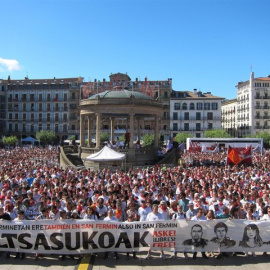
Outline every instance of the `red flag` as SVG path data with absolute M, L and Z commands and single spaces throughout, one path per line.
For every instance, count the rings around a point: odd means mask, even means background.
M 251 144 L 247 149 L 243 151 L 243 155 L 242 160 L 243 163 L 248 163 L 246 164 L 252 165 L 252 149 Z
M 238 151 L 230 146 L 228 148 L 227 163 L 227 164 L 231 164 L 238 165 L 242 160 L 242 158 L 240 156 Z

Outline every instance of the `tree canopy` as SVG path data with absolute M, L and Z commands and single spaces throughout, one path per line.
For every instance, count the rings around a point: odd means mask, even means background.
M 55 133 L 55 132 L 48 130 L 42 130 L 36 133 L 36 137 L 42 145 L 43 144 L 54 144 L 56 142 L 57 138 L 56 134 Z
M 186 143 L 186 139 L 188 138 L 192 138 L 193 136 L 191 134 L 183 132 L 179 133 L 175 136 L 174 140 L 180 144 L 184 142 L 185 143 Z
M 2 140 L 4 142 L 2 143 L 9 146 L 14 145 L 18 142 L 18 138 L 15 136 L 4 136 Z
M 222 130 L 208 130 L 204 132 L 204 137 L 207 138 L 231 138 L 232 136 L 224 130 L 220 129 Z

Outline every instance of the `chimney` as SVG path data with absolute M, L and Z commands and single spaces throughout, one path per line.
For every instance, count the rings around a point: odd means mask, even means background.
M 197 89 L 194 89 L 194 93 L 196 96 L 197 92 Z

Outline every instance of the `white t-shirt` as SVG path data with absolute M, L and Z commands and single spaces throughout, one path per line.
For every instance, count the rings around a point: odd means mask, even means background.
M 163 220 L 163 218 L 162 214 L 158 212 L 159 213 L 155 214 L 152 212 L 150 212 L 147 216 L 146 221 L 152 221 Z

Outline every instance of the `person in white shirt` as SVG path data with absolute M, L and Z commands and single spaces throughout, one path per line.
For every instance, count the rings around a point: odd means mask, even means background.
M 134 222 L 134 217 L 136 217 L 132 214 L 129 214 L 127 217 L 127 221 L 126 219 L 125 223 L 130 223 Z M 138 256 L 137 258 L 136 253 L 137 252 L 133 251 L 133 257 L 134 259 L 138 259 Z M 129 259 L 129 252 L 127 252 L 127 259 Z
M 150 212 L 147 216 L 146 221 L 154 221 L 163 220 L 163 218 L 162 214 L 158 212 L 158 205 L 156 204 L 155 203 L 152 207 L 152 212 Z M 151 251 L 149 248 L 148 253 L 146 257 L 147 261 L 149 259 L 151 259 Z M 163 251 L 161 251 L 160 257 L 164 259 L 166 259 L 165 255 Z
M 112 214 L 114 213 L 112 209 L 110 209 L 108 210 L 108 214 L 104 219 L 104 221 L 113 222 L 119 222 L 118 219 Z M 104 260 L 108 258 L 109 252 L 105 252 L 104 255 L 103 260 L 104 258 Z M 115 259 L 118 260 L 119 260 L 119 257 L 117 252 L 114 252 Z
M 98 220 L 97 216 L 94 212 L 91 206 L 87 206 L 86 211 L 85 215 L 84 213 L 83 219 L 94 220 Z
M 196 215 L 191 218 L 191 220 L 195 221 L 199 221 L 206 220 L 208 219 L 204 216 L 204 212 L 203 208 L 197 208 L 197 212 Z
M 163 199 L 160 203 L 158 210 L 158 211 L 162 216 L 164 220 L 169 220 L 170 218 L 170 214 L 168 206 L 166 201 L 164 200 Z
M 99 220 L 104 220 L 105 216 L 106 217 L 108 209 L 107 208 L 104 204 L 104 200 L 103 198 L 99 198 L 98 201 L 98 206 L 97 204 L 96 209 L 97 215 Z
M 152 210 L 150 206 L 151 206 L 151 201 L 150 203 L 145 201 L 146 200 L 142 200 L 141 203 L 141 205 L 138 210 L 138 214 L 140 218 L 140 221 L 144 221 L 146 220 L 148 215 Z
M 192 217 L 196 215 L 197 210 L 194 209 L 194 205 L 193 201 L 189 201 L 189 208 L 187 212 L 186 211 L 186 216 L 187 220 L 191 220 Z

